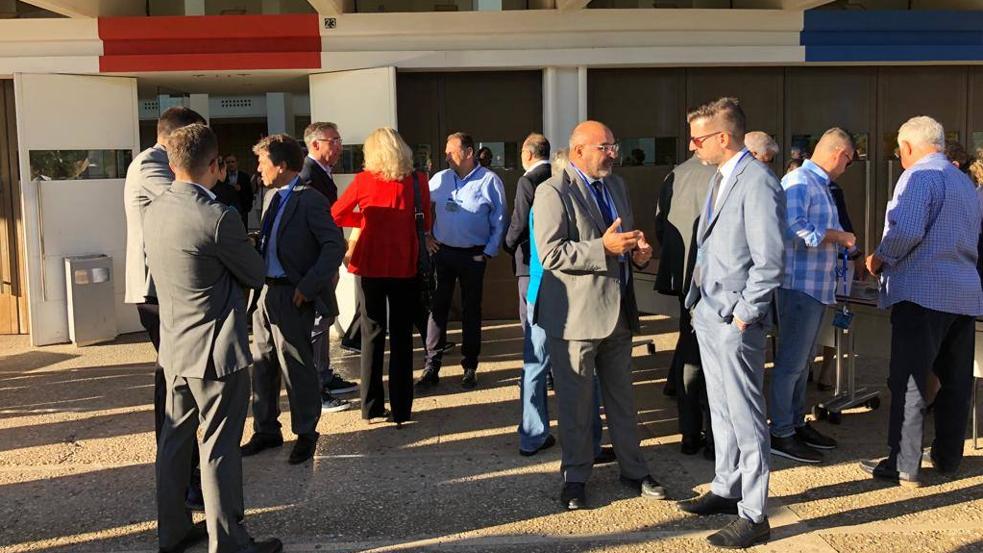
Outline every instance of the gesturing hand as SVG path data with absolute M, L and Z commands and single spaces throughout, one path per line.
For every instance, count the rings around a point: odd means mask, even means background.
M 621 224 L 621 218 L 619 217 L 613 221 L 612 225 L 607 229 L 602 237 L 603 246 L 607 255 L 612 256 L 620 255 L 634 248 L 638 243 L 639 238 L 642 237 L 642 233 L 638 231 L 618 232 L 618 229 Z
M 638 231 L 641 236 L 638 241 L 636 249 L 632 252 L 632 258 L 634 263 L 639 266 L 644 266 L 651 260 L 653 253 L 653 249 L 646 239 L 643 232 Z

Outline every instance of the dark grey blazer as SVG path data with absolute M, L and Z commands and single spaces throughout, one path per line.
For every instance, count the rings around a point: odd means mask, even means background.
M 533 169 L 519 178 L 517 184 L 516 198 L 511 219 L 504 242 L 504 249 L 513 256 L 513 268 L 516 276 L 529 276 L 530 251 L 529 216 L 535 196 L 535 191 L 537 186 L 551 177 L 552 169 L 548 162 Z
M 290 282 L 306 297 L 314 302 L 315 307 L 322 316 L 331 317 L 338 315 L 338 309 L 334 294 L 334 280 L 342 261 L 347 246 L 342 233 L 335 223 L 330 211 L 329 200 L 322 194 L 301 181 L 287 200 L 277 234 L 277 252 L 279 260 Z M 264 218 L 275 215 L 267 211 L 274 194 L 267 193 L 264 207 Z
M 236 211 L 212 199 L 202 190 L 190 182 L 175 182 L 146 209 L 145 218 L 145 242 L 148 266 L 153 275 L 160 307 L 160 340 L 159 363 L 169 373 L 192 378 L 221 378 L 252 364 L 246 323 L 246 304 L 242 286 L 257 288 L 263 284 L 265 269 L 264 262 L 247 237 L 241 219 Z

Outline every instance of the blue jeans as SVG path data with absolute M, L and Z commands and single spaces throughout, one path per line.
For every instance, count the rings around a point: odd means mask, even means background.
M 550 433 L 546 383 L 546 377 L 550 367 L 550 361 L 545 330 L 532 323 L 534 304 L 528 304 L 526 322 L 524 329 L 524 362 L 520 387 L 520 393 L 522 408 L 522 416 L 518 431 L 520 438 L 520 449 L 524 451 L 535 451 L 543 444 Z M 599 379 L 594 375 L 594 415 L 593 432 L 595 457 L 601 453 L 602 423 L 600 416 L 600 394 Z
M 782 438 L 793 436 L 796 429 L 804 425 L 806 387 L 811 355 L 819 333 L 826 306 L 806 293 L 790 289 L 778 288 L 777 295 L 779 334 L 778 346 L 772 375 L 768 409 L 771 420 L 771 435 Z

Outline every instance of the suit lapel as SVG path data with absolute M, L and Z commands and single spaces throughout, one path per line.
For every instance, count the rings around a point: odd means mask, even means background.
M 701 243 L 711 233 L 718 218 L 726 203 L 734 191 L 740 184 L 742 174 L 752 159 L 751 155 L 744 155 L 745 159 L 741 160 L 735 168 L 732 175 L 732 182 L 724 189 L 719 193 L 722 194 L 713 210 L 713 215 L 709 221 L 702 230 L 701 234 L 702 238 Z M 723 186 L 726 182 L 725 178 L 725 182 L 720 185 Z M 712 191 L 708 191 L 708 196 Z
M 283 212 L 277 232 L 277 243 L 280 244 L 280 240 L 291 218 L 297 210 L 299 202 L 299 197 L 297 196 L 307 188 L 299 183 L 294 189 L 287 200 L 287 202 L 283 209 Z
M 574 198 L 589 212 L 594 223 L 598 230 L 603 234 L 606 229 L 602 215 L 593 198 L 592 193 L 588 188 L 588 184 L 581 179 L 576 169 L 571 166 L 566 169 L 566 176 L 569 179 Z

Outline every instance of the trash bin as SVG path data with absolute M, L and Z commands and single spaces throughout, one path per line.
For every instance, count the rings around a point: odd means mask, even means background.
M 115 308 L 114 287 L 112 277 L 112 258 L 105 255 L 68 256 L 64 259 L 67 288 L 67 306 L 70 340 L 78 346 L 85 346 L 113 340 L 118 336 Z

